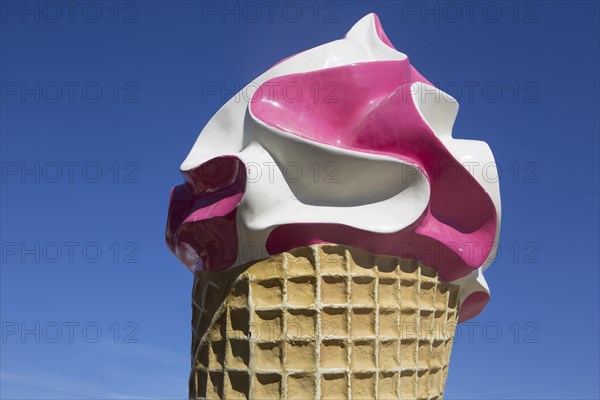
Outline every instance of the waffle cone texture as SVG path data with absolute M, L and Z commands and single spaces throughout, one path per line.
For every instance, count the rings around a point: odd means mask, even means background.
M 192 368 L 188 395 L 193 399 L 440 399 L 444 393 L 453 336 L 457 321 L 457 287 L 439 279 L 435 270 L 412 260 L 370 254 L 361 250 L 339 245 L 322 244 L 299 248 L 224 272 L 198 272 L 195 278 L 193 293 L 193 311 Z

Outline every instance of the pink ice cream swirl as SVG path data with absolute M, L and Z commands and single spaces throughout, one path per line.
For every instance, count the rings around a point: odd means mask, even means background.
M 494 258 L 499 229 L 499 192 L 497 183 L 489 182 L 465 168 L 465 160 L 488 162 L 494 158 L 484 142 L 452 139 L 452 127 L 458 108 L 456 101 L 437 89 L 411 66 L 407 57 L 392 46 L 375 15 L 371 14 L 359 21 L 344 38 L 290 57 L 271 68 L 241 91 L 254 94 L 245 102 L 235 97 L 222 107 L 204 129 L 182 167 L 185 183 L 172 189 L 166 235 L 168 244 L 181 261 L 192 270 L 220 271 L 298 247 L 319 243 L 335 243 L 360 248 L 369 252 L 418 260 L 438 271 L 440 278 L 460 285 L 460 319 L 464 321 L 478 314 L 488 302 L 490 295 L 482 272 Z

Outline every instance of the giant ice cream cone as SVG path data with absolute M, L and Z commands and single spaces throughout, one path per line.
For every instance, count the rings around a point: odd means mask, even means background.
M 315 398 L 360 399 L 440 398 L 444 391 L 455 324 L 478 315 L 488 302 L 489 292 L 483 273 L 494 259 L 500 224 L 499 183 L 482 174 L 495 164 L 493 156 L 485 142 L 454 139 L 451 134 L 459 103 L 426 80 L 390 42 L 374 13 L 359 20 L 343 38 L 289 57 L 263 73 L 228 102 L 207 123 L 181 168 L 186 183 L 172 190 L 166 234 L 168 244 L 177 257 L 194 273 L 192 367 L 189 397 L 215 399 Z
M 393 257 L 373 255 L 360 250 L 343 246 L 325 244 L 299 248 L 223 273 L 199 273 L 195 279 L 193 299 L 193 366 L 190 378 L 190 395 L 194 398 L 223 399 L 354 399 L 440 398 L 443 394 L 457 314 L 457 286 L 440 281 L 435 270 L 413 261 Z

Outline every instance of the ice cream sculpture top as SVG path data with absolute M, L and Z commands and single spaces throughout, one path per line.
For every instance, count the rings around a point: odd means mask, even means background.
M 406 55 L 396 50 L 384 32 L 377 16 L 371 13 L 358 21 L 345 37 L 284 59 L 261 75 L 225 104 L 208 122 L 181 167 L 185 183 L 172 189 L 166 235 L 168 244 L 177 257 L 191 270 L 221 271 L 298 247 L 319 243 L 335 243 L 359 248 L 372 253 L 415 259 L 437 270 L 441 279 L 459 285 L 460 322 L 480 314 L 489 299 L 489 291 L 483 273 L 495 256 L 500 224 L 500 197 L 498 182 L 487 178 L 466 165 L 493 165 L 493 156 L 487 144 L 481 141 L 453 139 L 452 130 L 459 104 L 447 94 L 438 90 L 411 65 Z

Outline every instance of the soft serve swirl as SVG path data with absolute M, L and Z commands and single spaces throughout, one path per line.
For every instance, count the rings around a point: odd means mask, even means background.
M 489 301 L 489 291 L 482 273 L 494 258 L 499 229 L 500 201 L 498 184 L 471 173 L 462 165 L 466 162 L 492 163 L 493 155 L 485 142 L 453 139 L 451 135 L 458 108 L 457 101 L 437 89 L 411 66 L 407 57 L 393 47 L 383 31 L 376 15 L 371 13 L 359 21 L 344 38 L 295 55 L 275 65 L 242 90 L 246 101 L 237 96 L 225 104 L 206 125 L 181 168 L 186 184 L 173 188 L 166 234 L 168 244 L 180 260 L 192 270 L 202 269 L 219 271 L 297 247 L 318 243 L 336 243 L 361 248 L 369 252 L 415 259 L 437 269 L 441 278 L 460 285 L 460 319 L 465 320 L 477 315 Z

